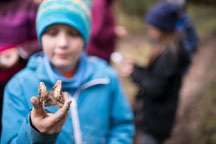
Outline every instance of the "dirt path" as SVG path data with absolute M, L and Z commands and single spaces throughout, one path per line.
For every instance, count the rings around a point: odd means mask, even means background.
M 182 120 L 185 116 L 185 113 L 190 106 L 191 105 L 195 102 L 196 102 L 197 97 L 202 90 L 204 86 L 206 86 L 211 80 L 214 74 L 212 67 L 213 66 L 215 61 L 216 61 L 216 36 L 211 35 L 211 36 L 201 40 L 199 51 L 195 54 L 193 58 L 193 62 L 189 71 L 187 75 L 185 76 L 182 89 L 181 91 L 181 95 L 178 114 L 177 117 L 177 121 L 175 126 L 173 130 L 173 136 L 165 143 L 168 144 L 187 144 L 187 139 L 191 139 L 190 138 L 189 132 L 185 126 L 184 121 Z
M 179 115 L 181 115 L 184 113 L 185 107 L 186 109 L 188 105 L 193 102 L 194 99 L 196 99 L 196 96 L 200 93 L 202 89 L 212 78 L 211 70 L 212 62 L 214 62 L 216 58 L 215 59 L 216 52 L 215 54 L 216 50 L 215 45 L 214 45 L 216 38 L 212 39 L 214 38 L 208 39 L 207 38 L 201 42 L 201 45 L 198 52 L 194 55 L 193 60 L 193 62 L 187 75 L 185 76 L 182 89 L 181 92 L 181 97 L 179 111 Z

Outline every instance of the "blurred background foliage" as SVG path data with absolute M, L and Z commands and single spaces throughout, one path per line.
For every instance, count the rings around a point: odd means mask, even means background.
M 156 0 L 137 0 L 133 1 L 129 0 L 122 0 L 122 8 L 125 13 L 132 15 L 143 16 L 143 13 L 147 11 L 148 8 L 156 2 L 158 1 Z
M 151 6 L 155 4 L 159 0 L 137 0 L 133 1 L 129 0 L 121 0 L 120 3 L 119 7 L 116 11 L 117 19 L 118 23 L 126 27 L 130 34 L 137 34 L 145 32 L 145 28 L 144 17 L 145 14 Z M 207 34 L 213 30 L 216 26 L 216 0 L 188 0 L 187 3 L 186 10 L 195 24 L 198 30 L 198 32 L 201 36 Z
M 214 0 L 188 0 L 188 2 L 191 2 L 196 4 L 207 5 L 216 5 L 216 1 Z
M 158 1 L 159 0 L 133 0 L 135 1 L 127 0 L 121 0 L 122 8 L 125 13 L 132 15 L 143 16 L 143 13 L 147 11 L 150 6 L 154 4 L 154 3 Z M 187 3 L 190 3 L 202 5 L 207 5 L 212 6 L 213 4 L 216 8 L 216 0 L 187 0 Z

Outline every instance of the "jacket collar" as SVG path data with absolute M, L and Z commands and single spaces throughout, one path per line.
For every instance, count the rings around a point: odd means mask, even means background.
M 88 61 L 88 59 L 87 55 L 83 53 L 80 58 L 79 64 L 76 72 L 74 76 L 71 78 L 70 79 L 66 78 L 52 67 L 52 66 L 46 55 L 42 52 L 41 52 L 39 53 L 38 53 L 31 58 L 29 64 L 28 62 L 28 67 L 29 67 L 34 70 L 35 68 L 37 77 L 39 77 L 40 80 L 48 83 L 55 84 L 57 80 L 61 80 L 62 82 L 62 86 L 65 88 L 77 88 L 81 85 L 85 83 L 90 80 L 90 78 L 93 72 L 93 70 Z

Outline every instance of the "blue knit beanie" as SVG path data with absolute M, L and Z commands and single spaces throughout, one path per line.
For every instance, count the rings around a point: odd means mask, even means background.
M 41 38 L 44 31 L 47 27 L 53 24 L 59 23 L 63 24 L 67 24 L 77 29 L 81 34 L 84 39 L 85 45 L 87 44 L 89 37 L 91 20 L 90 19 L 90 6 L 88 0 L 47 0 L 43 1 L 38 10 L 37 14 L 36 23 L 37 33 L 38 39 L 41 45 Z
M 147 13 L 145 17 L 145 21 L 150 24 L 155 26 L 162 30 L 166 31 L 170 31 L 175 30 L 177 21 L 178 21 L 178 14 L 180 11 L 181 10 L 177 7 L 173 5 L 168 2 L 159 2 L 150 9 Z

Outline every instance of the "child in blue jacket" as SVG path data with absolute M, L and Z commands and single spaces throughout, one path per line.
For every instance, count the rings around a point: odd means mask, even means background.
M 43 48 L 43 52 L 37 53 L 31 57 L 25 69 L 14 76 L 9 82 L 6 87 L 4 95 L 1 144 L 12 143 L 20 143 L 24 144 L 35 143 L 52 143 L 65 144 L 70 143 L 80 144 L 84 143 L 93 144 L 120 144 L 128 144 L 132 143 L 132 137 L 134 132 L 133 117 L 129 104 L 124 94 L 116 72 L 105 62 L 97 58 L 87 56 L 84 51 L 89 39 L 90 23 L 90 12 L 88 7 L 83 1 L 77 0 L 46 0 L 41 5 L 38 11 L 36 23 L 38 39 Z M 58 108 L 53 106 L 49 107 L 43 107 L 37 96 L 38 86 L 40 82 L 44 82 L 49 92 L 58 79 L 62 81 L 63 91 L 68 93 L 69 97 L 66 99 L 63 108 Z

